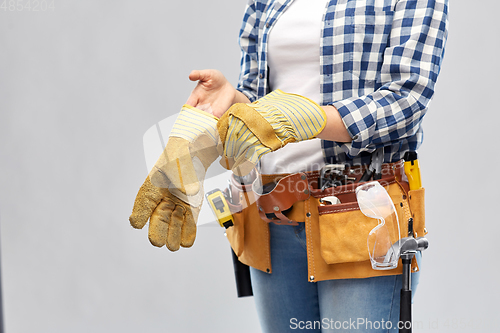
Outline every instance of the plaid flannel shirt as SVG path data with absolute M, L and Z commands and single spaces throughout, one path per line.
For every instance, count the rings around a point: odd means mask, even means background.
M 371 154 L 376 148 L 384 147 L 384 162 L 393 162 L 401 159 L 405 151 L 417 149 L 423 141 L 422 121 L 434 92 L 435 84 L 441 67 L 447 35 L 448 13 L 448 0 L 330 0 L 325 8 L 320 44 L 320 81 L 321 105 L 332 105 L 337 108 L 352 138 L 351 143 L 339 143 L 331 141 L 321 141 L 326 163 L 348 162 L 352 164 L 369 163 Z M 237 89 L 253 101 L 271 92 L 268 83 L 267 44 L 269 30 L 293 0 L 248 0 L 239 39 L 242 52 L 240 77 Z

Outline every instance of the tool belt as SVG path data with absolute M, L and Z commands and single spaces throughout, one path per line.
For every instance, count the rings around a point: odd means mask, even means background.
M 241 261 L 248 265 L 264 271 L 271 272 L 271 261 L 269 249 L 269 232 L 267 224 L 272 223 L 280 225 L 295 225 L 305 221 L 308 253 L 309 281 L 316 281 L 328 279 L 364 277 L 396 274 L 402 270 L 378 271 L 371 269 L 367 247 L 367 235 L 377 225 L 378 221 L 361 213 L 356 198 L 355 189 L 364 183 L 359 181 L 368 167 L 360 166 L 352 167 L 346 166 L 331 172 L 316 171 L 283 175 L 252 175 L 256 179 L 249 184 L 242 185 L 240 180 L 233 176 L 230 188 L 232 201 L 229 205 L 235 220 L 235 226 L 226 231 L 234 251 Z M 410 191 L 404 171 L 403 161 L 383 164 L 379 181 L 389 194 L 395 206 L 400 225 L 401 237 L 407 237 L 411 232 L 416 237 L 426 235 L 424 213 L 424 189 Z M 415 261 L 413 265 L 414 270 L 418 269 Z M 397 235 L 391 235 L 396 241 Z

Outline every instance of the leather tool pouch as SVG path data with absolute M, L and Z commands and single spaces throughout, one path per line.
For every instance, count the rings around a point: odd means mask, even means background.
M 277 177 L 263 178 L 262 182 L 266 184 L 275 183 L 269 187 L 255 185 L 253 180 L 242 185 L 232 180 L 232 203 L 228 203 L 234 217 L 234 226 L 226 230 L 231 246 L 241 262 L 265 272 L 272 272 L 269 243 L 270 239 L 268 223 L 272 222 L 284 225 L 292 225 L 298 222 L 306 222 L 306 232 L 308 240 L 308 258 L 310 275 L 315 275 L 315 281 L 336 278 L 363 277 L 374 276 L 369 260 L 367 241 L 368 234 L 378 222 L 362 214 L 356 201 L 355 188 L 363 183 L 358 182 L 362 169 L 355 182 L 328 188 L 324 190 L 318 189 L 319 172 L 307 173 L 307 181 L 301 173 L 290 175 L 288 179 Z M 424 211 L 424 189 L 408 191 L 408 183 L 404 180 L 403 167 L 400 163 L 388 165 L 379 182 L 386 188 L 396 208 L 400 225 L 401 237 L 408 237 L 408 222 L 412 217 L 414 237 L 426 235 Z M 340 200 L 340 204 L 322 204 L 320 199 L 334 195 Z M 288 193 L 285 198 L 278 198 L 291 189 L 292 194 Z M 317 255 L 324 260 L 310 260 Z M 281 221 L 276 220 L 280 214 L 284 215 Z
M 340 200 L 340 204 L 319 204 L 318 208 L 319 218 L 319 231 L 321 255 L 327 264 L 333 264 L 359 262 L 369 260 L 367 241 L 368 234 L 378 223 L 377 219 L 367 217 L 361 212 L 356 200 L 355 190 L 361 183 L 353 183 L 345 185 L 328 188 L 323 191 L 319 190 L 312 190 L 312 196 L 318 199 L 333 195 Z M 425 228 L 424 205 L 424 189 L 408 191 L 407 183 L 399 181 L 393 176 L 379 181 L 386 189 L 393 201 L 397 213 L 400 226 L 401 238 L 407 237 L 412 230 L 415 237 L 422 236 L 426 233 Z M 394 244 L 397 240 L 397 235 L 391 235 Z
M 261 219 L 267 222 L 274 222 L 275 224 L 298 225 L 298 222 L 288 218 L 285 213 L 291 209 L 295 202 L 307 200 L 310 196 L 309 184 L 305 173 L 296 173 L 284 177 L 277 182 L 273 182 L 262 185 L 259 178 L 253 184 L 253 191 L 256 196 L 257 206 Z
M 233 174 L 231 178 L 231 182 L 229 187 L 226 191 L 231 193 L 226 193 L 226 197 L 230 197 L 232 199 L 228 203 L 229 208 L 233 216 L 234 221 L 234 226 L 226 230 L 226 233 L 235 254 L 240 257 L 243 251 L 244 245 L 245 233 L 244 222 L 252 219 L 256 212 L 256 207 L 254 195 L 252 191 L 252 185 L 253 179 L 246 184 L 242 184 L 239 180 L 237 180 L 235 175 Z

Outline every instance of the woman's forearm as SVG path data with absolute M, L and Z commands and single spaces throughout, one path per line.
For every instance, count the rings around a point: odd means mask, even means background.
M 327 116 L 327 122 L 324 129 L 322 131 L 317 137 L 321 139 L 326 140 L 341 142 L 348 142 L 353 141 L 347 130 L 341 116 L 338 111 L 334 106 L 329 105 L 327 106 L 322 106 Z

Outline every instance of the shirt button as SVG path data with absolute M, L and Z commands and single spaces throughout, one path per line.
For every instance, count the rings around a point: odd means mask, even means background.
M 261 74 L 263 73 L 259 74 L 259 78 L 262 79 L 263 78 L 263 74 Z
M 266 28 L 269 28 L 270 24 L 268 23 L 266 23 Z

